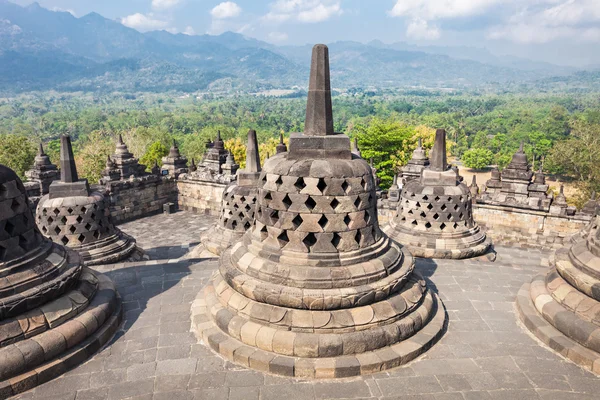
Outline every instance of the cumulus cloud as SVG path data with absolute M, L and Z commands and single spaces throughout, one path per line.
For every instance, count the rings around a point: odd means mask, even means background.
M 283 42 L 287 40 L 288 38 L 288 34 L 283 32 L 271 32 L 268 34 L 268 38 L 273 42 Z
M 241 13 L 242 9 L 236 3 L 229 1 L 223 2 L 214 7 L 211 11 L 211 16 L 216 19 L 224 19 L 236 17 Z
M 121 23 L 126 26 L 137 30 L 142 32 L 161 29 L 167 28 L 169 22 L 159 19 L 155 19 L 152 14 L 146 15 L 140 13 L 136 13 L 125 17 L 121 19 Z
M 343 13 L 340 0 L 278 0 L 270 4 L 271 11 L 262 17 L 265 22 L 280 23 L 292 19 L 304 23 L 315 23 L 325 21 L 336 15 L 339 15 Z
M 180 3 L 180 0 L 152 0 L 152 8 L 158 10 L 165 10 L 173 7 Z
M 412 38 L 433 40 L 441 37 L 444 23 L 451 20 L 478 17 L 486 14 L 504 21 L 486 28 L 488 38 L 509 40 L 522 43 L 542 43 L 561 38 L 576 38 L 580 40 L 598 40 L 598 24 L 600 20 L 600 0 L 409 0 L 398 0 L 389 12 L 390 16 L 404 18 L 407 23 L 407 36 Z
M 427 40 L 435 40 L 440 37 L 440 33 L 439 28 L 434 26 L 430 26 L 428 22 L 424 20 L 420 19 L 415 19 L 410 21 L 407 28 L 407 36 L 414 39 Z
M 196 33 L 193 27 L 189 26 L 188 25 L 182 33 L 190 36 L 196 35 Z

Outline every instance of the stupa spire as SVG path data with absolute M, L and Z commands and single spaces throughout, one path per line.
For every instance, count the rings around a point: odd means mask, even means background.
M 61 140 L 60 155 L 61 177 L 61 181 L 67 183 L 71 183 L 76 182 L 79 180 L 73 153 L 71 141 L 70 136 L 66 135 L 62 135 L 60 139 Z
M 433 149 L 430 155 L 430 165 L 431 170 L 441 172 L 446 171 L 448 167 L 447 163 L 446 146 L 446 131 L 443 129 L 436 129 L 436 135 Z
M 331 94 L 330 82 L 329 59 L 328 47 L 322 44 L 313 46 L 311 67 L 304 133 L 309 136 L 325 136 L 334 134 Z
M 246 150 L 246 164 L 245 171 L 251 173 L 260 172 L 261 170 L 260 160 L 258 146 L 256 130 L 250 129 L 248 132 L 248 140 Z

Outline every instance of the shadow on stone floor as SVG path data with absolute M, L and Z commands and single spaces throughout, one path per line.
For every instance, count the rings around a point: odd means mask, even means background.
M 149 256 L 151 260 L 160 260 L 179 259 L 183 257 L 195 247 L 200 243 L 198 242 L 194 242 L 187 244 L 183 245 L 169 246 L 161 246 L 149 248 L 144 248 L 144 252 Z
M 166 293 L 171 289 L 180 285 L 181 280 L 191 275 L 191 265 L 207 260 L 203 259 L 185 260 L 170 263 L 165 260 L 161 262 L 153 261 L 139 263 L 112 270 L 99 270 L 110 278 L 115 284 L 123 302 L 123 320 L 119 329 L 115 335 L 104 348 L 112 346 L 131 329 L 137 330 L 141 328 L 151 331 L 154 321 L 158 327 L 162 308 L 167 307 L 173 309 L 183 303 L 188 307 L 185 301 L 190 299 L 184 299 L 184 294 L 178 291 L 172 295 Z M 134 336 L 147 337 L 148 332 Z M 139 319 L 144 319 L 144 324 L 137 324 Z

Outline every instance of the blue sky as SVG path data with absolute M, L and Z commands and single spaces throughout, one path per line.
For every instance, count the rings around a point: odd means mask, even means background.
M 424 45 L 485 47 L 496 54 L 508 54 L 567 65 L 600 64 L 600 0 L 233 0 L 229 1 L 209 0 L 37 0 L 44 8 L 59 10 L 67 10 L 79 17 L 93 11 L 141 31 L 161 29 L 191 34 L 218 34 L 229 30 L 280 45 L 351 40 L 366 42 L 376 39 L 389 43 L 401 41 Z M 32 0 L 11 0 L 22 5 L 28 5 Z

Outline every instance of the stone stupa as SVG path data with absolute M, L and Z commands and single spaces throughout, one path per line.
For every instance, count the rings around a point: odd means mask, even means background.
M 162 166 L 161 171 L 163 175 L 168 175 L 176 178 L 180 175 L 188 172 L 187 162 L 187 158 L 181 155 L 175 139 L 173 139 L 173 143 L 168 155 L 162 158 Z
M 551 268 L 548 273 L 534 277 L 531 283 L 523 286 L 517 295 L 517 306 L 522 320 L 527 328 L 543 342 L 557 352 L 597 374 L 600 374 L 600 228 L 600 215 L 596 214 L 588 226 L 584 229 L 585 235 L 578 235 L 577 240 L 558 250 L 550 260 Z
M 32 168 L 24 173 L 29 181 L 39 183 L 40 187 L 40 196 L 48 193 L 50 185 L 53 181 L 60 179 L 60 173 L 57 167 L 50 161 L 49 157 L 45 154 L 42 143 L 39 144 L 38 152 L 34 160 L 34 164 Z
M 448 166 L 446 152 L 446 131 L 438 128 L 431 156 L 430 166 L 422 170 L 420 178 L 410 180 L 404 185 L 396 214 L 383 229 L 391 238 L 407 247 L 413 255 L 426 258 L 451 258 L 458 259 L 478 256 L 488 252 L 491 242 L 476 223 L 473 218 L 471 192 L 468 186 L 461 182 L 456 171 Z
M 246 169 L 237 171 L 237 181 L 233 182 L 226 187 L 223 194 L 219 219 L 213 228 L 206 232 L 201 241 L 205 248 L 214 254 L 219 255 L 227 248 L 242 238 L 243 234 L 253 226 L 259 179 L 261 169 L 256 130 L 249 130 L 246 151 Z
M 70 137 L 62 135 L 61 140 L 61 180 L 53 182 L 50 186 L 49 193 L 40 199 L 36 213 L 37 224 L 41 232 L 56 243 L 66 246 L 78 252 L 86 266 L 113 263 L 127 260 L 131 261 L 141 259 L 144 255 L 137 247 L 134 239 L 114 226 L 110 213 L 110 201 L 102 193 L 90 190 L 87 180 L 79 180 L 73 155 Z
M 106 343 L 118 329 L 121 318 L 121 300 L 112 282 L 105 276 L 83 266 L 80 255 L 44 237 L 37 229 L 22 182 L 12 170 L 0 164 L 0 268 L 1 272 L 0 288 L 0 398 L 6 398 L 32 388 L 56 377 L 88 359 Z
M 277 154 L 264 163 L 260 180 L 255 224 L 241 240 L 221 255 L 219 270 L 192 305 L 193 328 L 202 341 L 230 361 L 251 368 L 279 375 L 309 378 L 338 378 L 378 372 L 406 363 L 430 348 L 440 337 L 445 325 L 445 313 L 441 302 L 415 270 L 412 255 L 381 232 L 378 226 L 375 183 L 369 163 L 350 152 L 350 138 L 333 130 L 328 48 L 317 44 L 313 49 L 304 133 L 291 133 L 288 152 Z
M 422 145 L 422 138 L 419 138 L 417 147 L 413 152 L 412 158 L 408 162 L 406 166 L 402 167 L 402 180 L 403 184 L 411 180 L 418 179 L 421 175 L 421 171 L 426 168 L 430 165 L 430 161 L 426 154 L 426 152 Z

